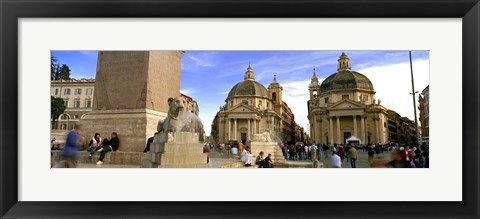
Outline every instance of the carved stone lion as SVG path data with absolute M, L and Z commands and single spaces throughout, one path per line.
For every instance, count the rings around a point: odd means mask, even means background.
M 169 109 L 167 117 L 163 119 L 160 119 L 157 125 L 157 131 L 160 132 L 170 132 L 175 131 L 175 130 L 177 126 L 177 122 L 178 116 L 181 111 L 185 111 L 186 103 L 186 102 L 182 97 L 172 98 L 172 97 L 168 99 Z
M 268 132 L 264 132 L 261 134 L 253 134 L 253 136 L 252 141 L 255 142 L 272 142 L 270 135 Z

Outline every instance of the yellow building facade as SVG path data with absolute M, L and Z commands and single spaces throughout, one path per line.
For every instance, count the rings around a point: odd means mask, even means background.
M 74 125 L 84 116 L 89 112 L 92 111 L 94 90 L 95 84 L 95 79 L 72 79 L 70 80 L 55 80 L 51 81 L 51 96 L 58 98 L 62 98 L 66 107 L 65 112 L 58 117 L 60 118 L 56 118 L 56 122 L 55 127 L 51 127 L 54 129 L 67 130 L 73 129 Z
M 226 104 L 220 107 L 212 123 L 212 131 L 211 135 L 217 143 L 225 143 L 231 140 L 236 140 L 248 146 L 254 134 L 259 134 L 265 132 L 271 133 L 278 137 L 282 142 L 295 141 L 295 130 L 297 125 L 294 120 L 294 115 L 282 99 L 282 94 L 283 88 L 277 80 L 275 75 L 271 84 L 266 88 L 255 80 L 253 69 L 249 65 L 242 81 L 233 86 L 225 100 Z
M 328 77 L 320 84 L 316 75 L 316 70 L 314 69 L 309 87 L 310 97 L 308 101 L 308 116 L 310 128 L 310 135 L 312 143 L 319 144 L 346 144 L 346 139 L 353 136 L 361 140 L 361 144 L 373 144 L 378 143 L 383 144 L 389 142 L 387 125 L 388 117 L 388 109 L 382 106 L 380 100 L 375 101 L 375 93 L 373 85 L 369 79 L 361 73 L 351 70 L 350 61 L 349 57 L 344 53 L 338 58 L 338 66 L 337 71 Z

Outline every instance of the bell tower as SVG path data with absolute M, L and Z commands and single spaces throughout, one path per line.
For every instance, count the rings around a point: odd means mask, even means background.
M 282 96 L 283 87 L 279 84 L 277 80 L 276 76 L 275 74 L 273 80 L 268 87 L 268 91 L 270 99 L 271 99 L 274 106 L 280 105 L 283 103 Z
M 309 87 L 310 96 L 310 100 L 313 101 L 313 100 L 317 100 L 320 94 L 320 87 L 317 76 L 316 75 L 316 70 L 314 66 L 313 71 L 313 73 Z
M 255 80 L 254 73 L 249 63 L 246 73 L 245 71 L 244 81 L 245 80 L 253 80 L 253 81 Z
M 340 71 L 351 71 L 351 67 L 349 61 L 350 60 L 348 56 L 343 52 L 342 53 L 338 60 L 338 66 L 337 70 Z

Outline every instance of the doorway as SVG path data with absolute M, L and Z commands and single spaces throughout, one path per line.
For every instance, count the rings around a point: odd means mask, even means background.
M 243 133 L 242 131 L 241 136 L 241 141 L 244 146 L 246 143 L 247 137 L 247 133 Z
M 350 137 L 351 137 L 351 132 L 344 132 L 344 139 L 342 144 L 346 144 L 346 140 Z

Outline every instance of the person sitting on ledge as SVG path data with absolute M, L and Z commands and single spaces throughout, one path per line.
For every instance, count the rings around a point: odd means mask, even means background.
M 103 160 L 105 156 L 105 154 L 111 151 L 117 151 L 119 147 L 120 142 L 116 132 L 113 132 L 111 135 L 111 139 L 109 140 L 106 138 L 102 143 L 102 148 L 98 151 L 101 151 L 101 156 L 100 154 L 99 161 L 95 164 L 99 165 L 103 164 Z
M 100 149 L 101 149 L 101 145 L 102 139 L 99 133 L 95 133 L 95 134 L 90 141 L 88 146 L 89 146 L 87 151 L 89 152 L 89 159 L 92 159 L 92 154 L 96 151 Z
M 145 148 L 143 152 L 144 153 L 145 153 L 149 151 L 150 151 L 150 146 L 154 139 L 155 135 L 159 134 L 157 133 L 159 132 L 155 132 L 153 136 L 147 139 L 147 143 Z

